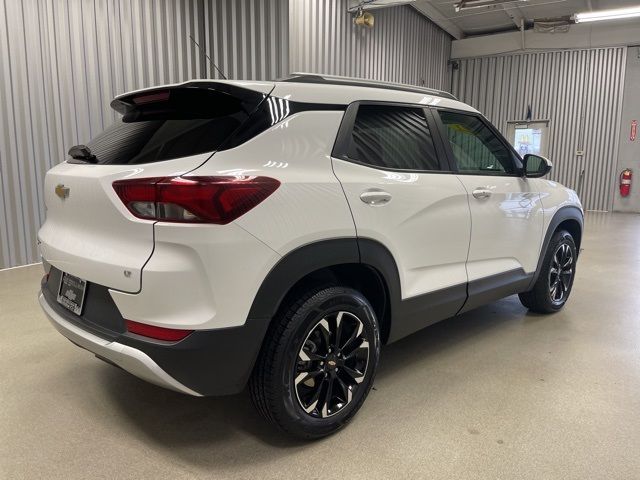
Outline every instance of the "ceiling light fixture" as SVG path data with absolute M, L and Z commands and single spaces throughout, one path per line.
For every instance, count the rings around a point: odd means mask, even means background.
M 574 15 L 574 22 L 579 23 L 597 21 L 624 19 L 636 17 L 640 17 L 640 6 L 634 6 L 636 7 L 631 7 L 598 11 L 590 12 L 578 13 Z
M 459 2 L 454 4 L 454 10 L 458 12 L 471 9 L 486 7 L 495 7 L 511 3 L 516 3 L 528 1 L 529 0 L 462 0 Z

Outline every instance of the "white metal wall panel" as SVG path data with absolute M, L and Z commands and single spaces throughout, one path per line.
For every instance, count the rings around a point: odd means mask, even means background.
M 612 206 L 616 161 L 617 161 L 626 51 L 623 47 L 529 53 L 458 60 L 459 68 L 453 71 L 452 91 L 459 99 L 482 111 L 505 135 L 508 121 L 525 120 L 528 106 L 532 106 L 532 119 L 549 120 L 549 156 L 555 165 L 550 177 L 574 189 L 579 187 L 580 174 L 584 170 L 584 180 L 579 192 L 585 208 L 595 210 L 610 210 Z M 584 156 L 575 155 L 577 150 L 583 150 Z
M 226 1 L 209 1 L 204 3 L 203 27 L 206 50 L 227 78 L 255 80 L 275 79 L 288 74 L 288 33 L 289 12 L 287 0 L 228 0 Z M 219 78 L 217 72 L 209 66 L 208 78 Z
M 64 0 L 0 0 L 0 268 L 38 261 L 34 239 L 45 214 L 41 192 L 43 176 L 47 169 L 64 159 L 69 146 L 85 142 L 116 118 L 109 106 L 110 100 L 117 94 L 137 88 L 210 76 L 210 66 L 203 55 L 191 44 L 190 35 L 206 48 L 228 76 L 243 79 L 267 79 L 279 77 L 288 72 L 288 0 Z
M 450 88 L 450 72 L 447 65 L 451 49 L 451 36 L 409 6 L 399 6 L 371 11 L 375 17 L 375 28 L 357 27 L 352 23 L 353 14 L 347 12 L 348 0 L 290 0 L 289 6 L 290 16 L 290 65 L 292 71 L 333 74 L 412 84 L 447 90 Z

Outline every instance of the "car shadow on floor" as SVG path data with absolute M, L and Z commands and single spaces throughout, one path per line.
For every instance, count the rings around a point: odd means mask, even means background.
M 279 455 L 296 452 L 310 447 L 313 443 L 293 439 L 280 432 L 259 416 L 252 406 L 248 392 L 229 397 L 199 398 L 186 396 L 149 384 L 113 367 L 104 365 L 100 373 L 108 400 L 122 413 L 123 428 L 138 434 L 145 440 L 192 464 L 210 467 L 230 465 L 248 461 L 255 463 L 269 460 L 277 449 Z M 431 326 L 384 348 L 376 384 L 382 383 L 391 376 L 400 375 L 414 363 L 428 363 L 430 358 L 453 348 L 465 349 L 480 336 L 492 335 L 494 330 L 520 322 L 535 322 L 537 316 L 529 313 L 520 305 L 515 296 Z

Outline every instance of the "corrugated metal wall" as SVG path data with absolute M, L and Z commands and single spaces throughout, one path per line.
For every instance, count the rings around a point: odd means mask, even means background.
M 289 10 L 287 0 L 205 0 L 204 5 L 203 27 L 206 49 L 216 64 L 220 67 L 227 78 L 237 79 L 270 80 L 282 77 L 289 73 L 289 58 L 287 53 L 289 40 Z M 209 77 L 214 79 L 214 70 L 210 68 Z
M 290 65 L 292 71 L 333 74 L 413 84 L 448 90 L 450 86 L 450 72 L 447 67 L 451 49 L 451 37 L 408 5 L 372 11 L 375 17 L 375 28 L 354 27 L 351 14 L 347 12 L 348 0 L 290 0 Z
M 227 75 L 234 78 L 253 79 L 277 78 L 288 72 L 288 0 L 100 0 L 0 0 L 0 268 L 36 262 L 35 235 L 44 218 L 44 207 L 41 193 L 43 177 L 47 169 L 64 159 L 66 150 L 72 145 L 85 142 L 116 118 L 108 105 L 115 95 L 132 89 L 202 77 L 212 77 L 210 66 L 188 38 L 190 34 L 207 50 Z
M 585 209 L 610 210 L 612 206 L 616 164 L 618 152 L 626 47 L 594 49 L 532 53 L 459 60 L 459 68 L 453 72 L 452 91 L 458 98 L 481 111 L 506 135 L 507 121 L 524 120 L 530 105 L 533 119 L 549 120 L 549 156 L 555 165 L 550 177 L 574 189 L 578 187 L 580 174 L 584 169 L 584 179 L 580 193 Z M 576 150 L 582 150 L 585 156 L 576 156 Z

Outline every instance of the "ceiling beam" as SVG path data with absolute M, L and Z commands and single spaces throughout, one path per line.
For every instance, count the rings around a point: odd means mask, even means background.
M 416 0 L 349 0 L 347 11 L 351 13 L 358 11 L 361 7 L 362 10 L 370 10 L 379 9 L 397 6 L 412 3 Z
M 446 17 L 429 2 L 431 1 L 422 0 L 411 4 L 412 7 L 417 10 L 433 22 L 452 36 L 457 40 L 464 38 L 464 32 L 456 24 Z
M 540 50 L 580 49 L 613 46 L 623 46 L 640 45 L 640 29 L 637 28 L 637 24 L 632 22 L 621 22 L 613 29 L 610 24 L 598 25 L 594 24 L 580 24 L 572 25 L 567 33 L 556 35 L 536 32 L 533 28 L 524 32 L 527 50 L 533 51 Z M 487 35 L 453 41 L 451 57 L 455 59 L 505 54 L 521 51 L 522 47 L 522 33 L 516 31 Z
M 507 8 L 504 4 L 500 6 L 505 13 L 520 30 L 523 20 L 526 26 L 526 20 L 519 8 Z

